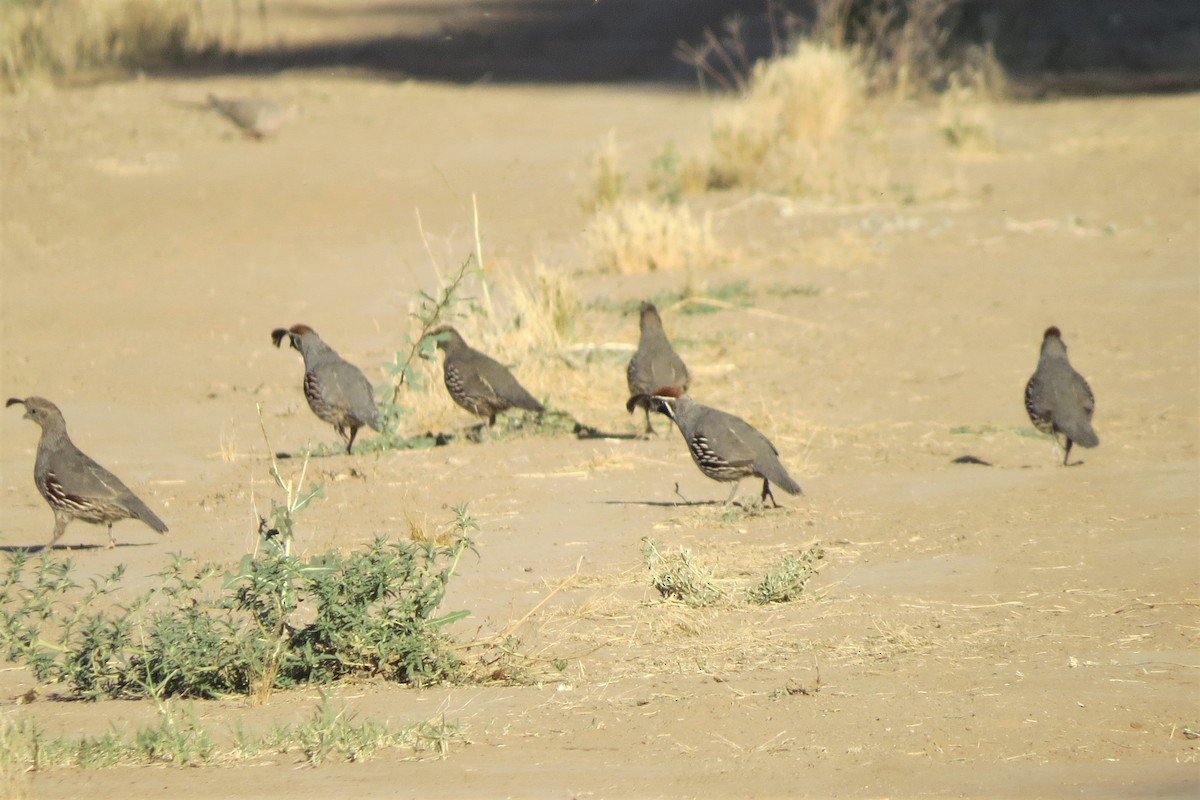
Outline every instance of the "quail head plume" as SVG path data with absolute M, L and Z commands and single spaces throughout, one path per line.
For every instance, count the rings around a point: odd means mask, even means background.
M 306 325 L 298 324 L 288 329 L 279 328 L 272 331 L 272 342 L 279 348 L 284 338 L 288 338 L 292 347 L 301 353 L 304 363 L 303 392 L 310 407 L 317 417 L 332 425 L 340 436 L 346 440 L 346 453 L 350 453 L 358 430 L 362 427 L 380 430 L 379 416 L 371 384 L 358 368 L 344 359 L 325 343 L 313 329 Z

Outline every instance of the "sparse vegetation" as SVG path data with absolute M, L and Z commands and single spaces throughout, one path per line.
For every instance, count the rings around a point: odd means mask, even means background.
M 807 582 L 815 573 L 814 562 L 823 559 L 825 554 L 823 549 L 818 542 L 797 555 L 789 554 L 784 556 L 778 569 L 767 573 L 760 582 L 747 589 L 747 596 L 751 603 L 762 604 L 788 602 L 795 599 L 803 590 Z
M 1002 73 L 993 53 L 957 36 L 964 4 L 957 0 L 824 0 L 818 5 L 818 18 L 811 35 L 836 48 L 856 51 L 868 79 L 871 93 L 890 92 L 902 97 L 945 91 L 956 77 L 971 73 L 987 73 L 995 89 L 1002 84 Z
M 284 482 L 274 467 L 275 479 L 287 490 L 287 503 L 273 505 L 271 520 L 261 523 L 259 551 L 245 556 L 235 573 L 175 555 L 155 588 L 127 600 L 120 596 L 124 566 L 82 588 L 72 580 L 73 562 L 14 551 L 0 583 L 0 647 L 8 659 L 28 666 L 39 681 L 62 683 L 79 698 L 210 697 L 247 693 L 265 701 L 273 689 L 308 683 L 327 683 L 351 676 L 376 676 L 399 682 L 422 684 L 453 677 L 458 665 L 440 629 L 466 615 L 466 611 L 435 616 L 461 555 L 473 546 L 468 534 L 477 526 L 464 505 L 455 509 L 454 532 L 447 544 L 392 542 L 379 536 L 367 550 L 345 554 L 333 550 L 304 560 L 291 553 L 293 515 L 321 493 L 319 488 L 305 490 L 302 479 Z
M 643 540 L 642 554 L 650 574 L 652 586 L 665 598 L 676 600 L 693 607 L 704 607 L 713 605 L 725 599 L 725 593 L 714 584 L 711 574 L 693 563 L 691 549 L 681 547 L 677 553 L 664 556 L 658 549 L 657 542 L 648 538 Z
M 714 113 L 708 162 L 711 188 L 747 187 L 807 196 L 843 196 L 851 192 L 849 184 L 864 181 L 861 165 L 852 170 L 853 159 L 869 156 L 871 151 L 858 152 L 864 145 L 847 137 L 849 124 L 866 104 L 866 81 L 853 52 L 802 40 L 791 53 L 755 64 L 746 92 L 737 99 L 725 102 Z
M 202 724 L 191 706 L 178 710 L 163 706 L 157 723 L 127 731 L 111 730 L 98 736 L 48 736 L 32 719 L 9 716 L 0 723 L 0 755 L 8 773 L 61 767 L 102 768 L 123 765 L 156 764 L 183 767 L 211 764 L 245 763 L 266 756 L 295 754 L 312 767 L 335 761 L 362 762 L 384 749 L 408 748 L 418 752 L 446 753 L 452 741 L 461 735 L 458 726 L 442 720 L 424 721 L 399 729 L 373 719 L 361 720 L 346 708 L 337 709 L 331 699 L 325 696 L 307 719 L 294 725 L 276 725 L 263 734 L 252 736 L 239 727 L 232 731 L 232 747 L 219 746 L 218 741 L 228 738 Z
M 704 191 L 708 184 L 707 165 L 695 155 L 681 153 L 673 142 L 668 142 L 660 154 L 651 164 L 650 174 L 647 181 L 647 191 L 660 202 L 672 205 L 678 204 L 686 194 L 694 194 Z
M 588 213 L 593 213 L 613 205 L 620 196 L 628 180 L 628 176 L 621 167 L 621 154 L 617 143 L 615 131 L 610 131 L 603 147 L 593 154 L 591 162 L 591 172 L 592 182 L 590 192 L 583 202 L 584 210 Z
M 202 31 L 199 4 L 175 0 L 8 0 L 0 5 L 0 80 L 8 92 L 41 80 L 56 82 L 73 80 L 87 74 L 155 68 L 178 64 L 188 58 L 214 51 L 217 42 Z
M 710 571 L 696 564 L 690 549 L 681 547 L 677 553 L 663 555 L 654 539 L 643 538 L 642 555 L 650 573 L 652 586 L 664 597 L 698 608 L 733 602 L 736 595 L 722 588 Z M 799 597 L 808 581 L 815 573 L 815 562 L 824 558 L 824 549 L 818 542 L 796 555 L 785 555 L 778 568 L 765 574 L 761 580 L 744 591 L 744 597 L 752 604 L 761 605 L 794 601 Z
M 713 233 L 711 219 L 707 214 L 698 221 L 686 207 L 660 204 L 639 200 L 620 202 L 596 215 L 589 224 L 584 235 L 584 241 L 594 263 L 600 271 L 627 274 L 661 271 L 705 270 L 721 262 L 721 250 Z
M 938 125 L 943 138 L 952 147 L 968 151 L 982 151 L 994 149 L 996 144 L 994 120 L 989 97 L 981 89 L 963 83 L 955 76 L 939 100 Z

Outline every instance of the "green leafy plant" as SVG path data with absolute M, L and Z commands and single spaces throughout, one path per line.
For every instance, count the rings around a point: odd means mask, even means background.
M 235 573 L 210 564 L 197 566 L 178 554 L 160 575 L 159 585 L 122 604 L 118 595 L 123 567 L 83 589 L 71 579 L 72 562 L 53 562 L 47 553 L 34 560 L 21 550 L 11 554 L 0 584 L 0 650 L 12 661 L 28 665 L 38 680 L 65 684 L 73 696 L 87 699 L 201 697 L 248 694 L 265 701 L 273 689 L 307 683 L 329 683 L 355 674 L 421 684 L 454 677 L 459 664 L 442 629 L 468 612 L 437 613 L 461 555 L 473 547 L 469 534 L 477 525 L 462 505 L 443 544 L 391 541 L 380 535 L 366 551 L 345 554 L 333 550 L 304 560 L 291 553 L 293 515 L 320 493 L 280 478 L 289 488 L 287 503 L 273 508 L 272 525 L 262 524 L 259 550 L 244 557 Z M 312 620 L 301 625 L 297 613 L 303 604 L 316 605 Z
M 761 604 L 788 602 L 797 598 L 802 592 L 807 582 L 815 573 L 814 563 L 824 558 L 824 549 L 817 543 L 797 555 L 789 554 L 785 556 L 776 570 L 767 573 L 760 582 L 746 590 L 747 597 L 752 603 Z
M 215 763 L 244 763 L 266 755 L 297 754 L 309 765 L 316 766 L 333 761 L 364 762 L 382 750 L 401 747 L 444 755 L 462 734 L 460 726 L 442 719 L 424 720 L 400 729 L 370 718 L 362 719 L 346 708 L 336 709 L 333 700 L 323 693 L 321 701 L 308 718 L 294 725 L 277 725 L 261 735 L 252 735 L 239 725 L 233 726 L 231 747 L 221 748 L 213 731 L 201 723 L 191 706 L 179 710 L 163 707 L 156 723 L 129 731 L 111 730 L 98 736 L 76 736 L 48 737 L 33 719 L 6 717 L 0 724 L 0 751 L 5 769 L 5 774 L 62 767 L 100 768 L 136 764 L 161 764 L 184 767 Z

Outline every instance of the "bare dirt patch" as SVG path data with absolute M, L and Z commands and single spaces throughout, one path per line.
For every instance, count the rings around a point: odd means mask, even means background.
M 481 524 L 478 559 L 467 559 L 445 606 L 472 610 L 460 637 L 502 632 L 553 593 L 519 628 L 525 683 L 415 690 L 375 684 L 338 687 L 332 698 L 353 713 L 403 724 L 436 716 L 460 722 L 467 741 L 439 760 L 389 751 L 368 762 L 297 771 L 294 756 L 199 769 L 54 770 L 22 776 L 14 790 L 35 797 L 94 796 L 603 796 L 1190 796 L 1199 786 L 1200 685 L 1198 512 L 1200 241 L 1196 97 L 1128 97 L 996 106 L 994 148 L 964 155 L 939 141 L 937 108 L 907 105 L 886 114 L 892 184 L 911 185 L 913 201 L 823 207 L 778 197 L 716 194 L 693 200 L 733 257 L 705 272 L 600 275 L 581 249 L 590 158 L 613 129 L 630 165 L 649 165 L 667 142 L 696 143 L 709 121 L 709 101 L 689 91 L 619 86 L 453 86 L 296 72 L 261 78 L 150 80 L 3 100 L 3 265 L 0 375 L 6 395 L 43 394 L 60 404 L 76 442 L 142 493 L 172 527 L 165 540 L 131 522 L 116 527 L 120 548 L 67 551 L 87 577 L 127 562 L 131 586 L 147 586 L 170 552 L 229 562 L 254 546 L 253 502 L 271 491 L 255 404 L 281 449 L 334 440 L 302 402 L 298 361 L 270 346 L 271 329 L 304 321 L 381 383 L 384 363 L 401 347 L 413 290 L 436 285 L 414 209 L 441 260 L 455 264 L 473 248 L 472 196 L 478 199 L 489 274 L 523 274 L 537 261 L 572 275 L 585 300 L 631 301 L 689 280 L 704 290 L 744 280 L 740 298 L 703 315 L 663 309 L 674 343 L 695 372 L 694 396 L 745 417 L 770 435 L 806 492 L 776 512 L 725 517 L 712 505 L 726 490 L 701 476 L 664 419 L 654 441 L 518 436 L 420 451 L 313 460 L 330 497 L 302 515 L 302 548 L 356 547 L 467 502 Z M 639 548 L 648 535 L 667 550 L 685 546 L 726 587 L 748 586 L 782 557 L 821 541 L 827 554 L 800 601 L 762 607 L 733 602 L 699 610 L 664 601 L 651 588 Z M 1099 447 L 1064 469 L 1050 440 L 1033 436 L 1019 399 L 1047 324 L 1061 327 L 1075 365 L 1096 390 Z M 624 354 L 618 349 L 580 371 L 569 358 L 521 367 L 534 392 L 600 429 L 633 434 L 640 421 L 624 414 Z M 14 412 L 0 417 L 3 546 L 33 546 L 48 538 L 52 519 L 30 481 L 37 430 Z M 35 718 L 50 736 L 130 729 L 154 719 L 152 703 L 15 703 L 34 684 L 26 671 L 0 671 L 2 714 Z M 244 141 L 218 117 L 182 105 L 209 93 L 262 95 L 299 108 L 295 121 L 269 142 Z M 194 703 L 199 718 L 217 732 L 303 719 L 320 700 L 315 691 L 291 691 L 258 708 L 237 700 Z M 635 342 L 637 320 L 596 305 L 580 315 L 574 337 L 592 344 Z M 411 424 L 414 433 L 470 423 L 448 400 Z M 64 544 L 102 544 L 103 532 L 74 524 Z M 992 466 L 952 463 L 969 454 Z

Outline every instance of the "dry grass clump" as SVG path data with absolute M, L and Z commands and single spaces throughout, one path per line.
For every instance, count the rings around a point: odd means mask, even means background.
M 615 131 L 610 131 L 603 146 L 593 154 L 591 161 L 591 172 L 592 182 L 589 195 L 581 202 L 585 211 L 591 213 L 612 206 L 620 196 L 625 186 L 628 177 L 621 165 L 621 153 L 616 140 Z
M 551 269 L 539 262 L 530 276 L 524 280 L 512 280 L 509 289 L 514 316 L 512 326 L 514 335 L 520 339 L 526 350 L 557 350 L 572 341 L 576 322 L 582 306 L 581 296 L 572 278 L 564 271 Z
M 709 160 L 709 184 L 714 188 L 742 187 L 786 192 L 799 195 L 843 195 L 846 174 L 858 173 L 849 167 L 870 153 L 853 152 L 862 145 L 852 143 L 847 132 L 853 120 L 866 105 L 866 78 L 853 52 L 810 41 L 801 41 L 792 53 L 755 64 L 747 92 L 740 98 L 721 107 L 714 113 Z
M 190 55 L 211 50 L 215 43 L 201 33 L 198 4 L 175 0 L 8 0 L 0 4 L 0 83 L 10 92 L 39 81 L 68 81 L 89 74 L 117 70 L 154 68 L 178 63 Z
M 962 32 L 966 4 L 956 0 L 821 0 L 813 35 L 837 48 L 852 48 L 857 51 L 872 93 L 892 93 L 902 98 L 946 91 L 954 79 L 969 73 L 987 73 L 994 90 L 1003 86 L 1003 72 L 991 49 L 969 42 Z
M 594 216 L 584 233 L 584 245 L 600 271 L 623 274 L 710 268 L 721 260 L 721 251 L 712 230 L 711 217 L 706 214 L 698 221 L 687 207 L 638 200 L 634 201 L 621 201 Z
M 438 314 L 436 324 L 453 324 L 469 344 L 511 368 L 516 379 L 536 397 L 553 408 L 574 407 L 564 403 L 564 397 L 588 392 L 599 378 L 590 367 L 601 369 L 603 365 L 576 365 L 568 369 L 561 354 L 574 343 L 582 307 L 581 295 L 569 273 L 539 263 L 531 270 L 520 273 L 485 272 L 466 264 L 456 275 L 434 263 L 440 284 L 431 295 L 420 294 L 409 302 L 408 346 L 394 357 L 397 365 L 407 360 L 408 349 L 415 347 L 424 357 L 409 360 L 410 376 L 396 399 L 404 417 L 400 425 L 409 435 L 424 431 L 446 431 L 466 427 L 477 422 L 454 404 L 443 386 L 442 357 L 429 343 L 420 344 L 422 335 L 431 325 L 428 321 L 431 298 L 441 298 L 449 289 L 452 295 Z M 505 431 L 523 426 L 519 415 L 502 415 L 496 428 Z M 554 423 L 550 414 L 540 424 L 543 428 Z
M 939 98 L 938 128 L 944 140 L 953 147 L 967 151 L 990 151 L 996 149 L 996 126 L 994 108 L 996 98 L 1003 93 L 1003 75 L 995 76 L 988 72 L 965 72 L 951 77 L 949 85 Z

